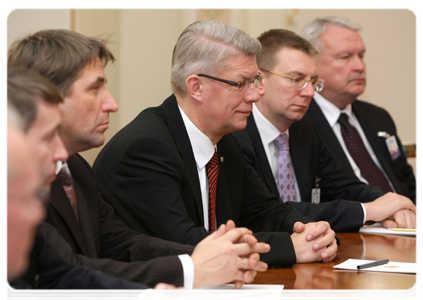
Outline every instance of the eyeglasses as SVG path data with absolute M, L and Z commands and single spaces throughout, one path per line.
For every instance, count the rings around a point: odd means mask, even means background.
M 256 87 L 257 87 L 262 77 L 259 75 L 255 76 L 254 78 L 250 80 L 246 80 L 241 82 L 236 82 L 223 79 L 219 78 L 204 74 L 197 74 L 197 76 L 205 77 L 218 81 L 228 84 L 232 86 L 238 87 L 239 91 L 241 91 L 245 85 L 247 87 L 246 91 L 253 82 L 255 88 Z
M 325 83 L 326 82 L 322 79 L 313 78 L 309 80 L 306 80 L 302 78 L 294 77 L 287 75 L 268 70 L 264 69 L 260 70 L 263 71 L 282 76 L 293 80 L 291 81 L 293 85 L 301 89 L 303 89 L 307 87 L 309 81 L 313 86 L 315 91 L 320 93 L 323 89 Z

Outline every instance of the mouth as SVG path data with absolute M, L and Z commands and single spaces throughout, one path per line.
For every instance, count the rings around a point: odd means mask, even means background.
M 293 106 L 298 108 L 301 109 L 308 109 L 308 105 L 297 104 L 293 104 Z
M 101 127 L 106 129 L 109 128 L 109 121 L 105 121 L 107 122 L 104 122 L 98 125 L 98 127 Z
M 362 77 L 358 78 L 353 78 L 348 80 L 348 83 L 354 82 L 359 83 L 365 83 L 366 81 L 366 79 Z

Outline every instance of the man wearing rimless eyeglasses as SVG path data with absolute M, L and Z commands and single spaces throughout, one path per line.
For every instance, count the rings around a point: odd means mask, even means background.
M 274 29 L 264 33 L 258 38 L 262 45 L 262 49 L 257 55 L 257 62 L 262 78 L 257 87 L 261 100 L 255 104 L 246 129 L 232 134 L 242 147 L 247 162 L 251 165 L 266 187 L 283 201 L 296 208 L 304 215 L 314 219 L 327 221 L 335 231 L 358 231 L 365 221 L 381 221 L 385 227 L 415 227 L 415 206 L 409 199 L 393 193 L 385 195 L 378 187 L 363 184 L 337 160 L 320 137 L 310 117 L 305 114 L 315 93 L 324 90 L 324 80 L 319 78 L 316 62 L 317 51 L 310 42 L 290 31 L 281 29 Z M 286 147 L 282 147 L 285 141 Z

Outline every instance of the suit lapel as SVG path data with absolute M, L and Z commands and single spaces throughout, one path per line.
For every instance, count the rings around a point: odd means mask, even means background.
M 89 254 L 88 250 L 85 245 L 84 238 L 71 206 L 68 199 L 67 195 L 58 179 L 56 179 L 52 185 L 52 191 L 49 203 L 54 209 L 58 211 L 59 215 L 63 218 L 69 230 L 72 234 L 79 246 L 84 255 L 88 255 Z M 76 195 L 78 201 L 78 195 Z M 81 208 L 77 209 L 80 210 Z
M 86 250 L 89 257 L 97 257 L 96 247 L 94 243 L 96 237 L 93 234 L 92 228 L 91 219 L 84 195 L 81 189 L 78 184 L 74 180 L 74 189 L 78 207 L 79 224 L 78 229 L 83 228 L 81 229 L 89 228 L 89 230 L 82 230 L 83 232 L 81 233 L 85 243 L 83 244 L 78 240 L 79 245 L 86 245 L 87 249 Z
M 232 207 L 230 197 L 229 188 L 227 184 L 230 180 L 226 179 L 233 175 L 230 169 L 226 168 L 225 159 L 226 148 L 225 146 L 224 137 L 217 145 L 218 150 L 219 164 L 219 171 L 217 188 L 216 201 L 216 209 L 217 227 L 221 224 L 226 223 L 229 219 L 233 219 L 232 212 Z
M 162 106 L 169 129 L 174 139 L 175 143 L 178 148 L 185 170 L 193 190 L 197 212 L 201 219 L 204 226 L 204 222 L 203 209 L 200 185 L 198 175 L 197 168 L 191 144 L 177 104 L 176 97 L 172 94 L 162 105 Z
M 279 197 L 279 192 L 268 160 L 262 142 L 256 123 L 252 114 L 248 118 L 247 130 L 251 138 L 256 155 L 259 162 L 259 165 L 261 169 L 265 183 L 270 190 L 273 194 Z
M 319 131 L 324 140 L 329 147 L 329 148 L 342 163 L 353 172 L 352 168 L 338 140 L 329 124 L 320 108 L 314 100 L 313 98 L 310 104 L 307 114 L 311 116 L 316 127 Z
M 303 146 L 307 144 L 304 140 L 303 132 L 297 126 L 301 120 L 291 125 L 289 129 L 289 141 L 291 158 L 295 175 L 296 181 L 298 185 L 299 191 L 301 195 L 301 201 L 308 202 L 312 201 L 306 198 L 303 191 L 306 191 L 309 187 L 305 179 L 311 178 L 310 171 L 307 158 L 308 156 L 307 149 Z

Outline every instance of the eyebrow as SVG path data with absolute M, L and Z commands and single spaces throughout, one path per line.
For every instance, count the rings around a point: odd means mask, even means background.
M 102 82 L 100 83 L 106 82 L 106 78 L 102 77 L 96 77 L 98 78 L 94 81 L 97 82 Z

